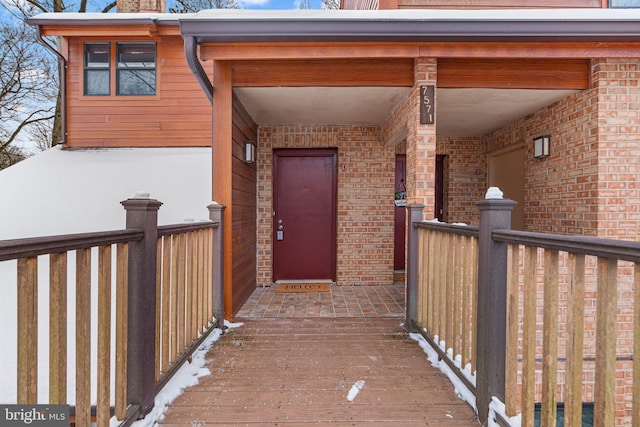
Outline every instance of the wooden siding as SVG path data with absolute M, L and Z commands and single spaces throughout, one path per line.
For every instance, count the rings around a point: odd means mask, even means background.
M 348 59 L 306 60 L 282 60 L 238 61 L 233 63 L 233 86 L 257 87 L 279 86 L 412 86 L 414 75 L 414 60 L 410 58 L 395 58 L 367 59 L 352 58 Z
M 460 58 L 461 59 L 445 58 L 438 60 L 438 88 L 456 88 L 483 87 L 513 89 L 588 89 L 590 82 L 590 60 L 584 59 L 531 59 L 520 58 L 510 59 L 506 58 L 500 59 Z
M 161 38 L 73 38 L 69 40 L 67 112 L 68 116 L 67 143 L 68 147 L 142 147 L 211 146 L 211 105 L 192 74 L 186 62 L 181 37 L 170 36 Z M 157 41 L 157 96 L 115 96 L 115 65 L 112 57 L 111 70 L 111 96 L 83 96 L 83 42 Z
M 232 249 L 232 290 L 231 301 L 232 309 L 230 313 L 233 317 L 237 313 L 256 287 L 256 274 L 257 212 L 256 208 L 257 198 L 257 163 L 249 164 L 244 163 L 244 142 L 248 140 L 257 143 L 257 126 L 238 99 L 234 97 L 233 102 L 232 159 Z

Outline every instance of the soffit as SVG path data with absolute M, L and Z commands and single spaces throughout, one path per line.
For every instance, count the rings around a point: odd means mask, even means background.
M 393 87 L 288 87 L 248 88 L 235 88 L 234 92 L 258 125 L 325 124 L 383 125 L 394 109 L 411 88 Z M 576 92 L 576 90 L 474 89 L 438 89 L 436 101 L 437 135 L 457 137 L 481 136 L 506 125 Z

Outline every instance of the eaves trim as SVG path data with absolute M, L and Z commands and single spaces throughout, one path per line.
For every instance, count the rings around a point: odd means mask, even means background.
M 640 21 L 615 21 L 603 20 L 561 21 L 503 20 L 498 21 L 480 20 L 352 20 L 345 19 L 335 20 L 318 20 L 274 19 L 258 21 L 241 19 L 231 20 L 202 19 L 192 20 L 187 19 L 180 21 L 182 35 L 195 37 L 199 43 L 214 42 L 338 42 L 342 41 L 359 42 L 378 42 L 387 41 L 410 42 L 471 41 L 480 42 L 511 41 L 640 41 Z

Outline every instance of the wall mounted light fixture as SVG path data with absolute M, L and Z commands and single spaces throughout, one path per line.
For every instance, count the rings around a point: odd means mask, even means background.
M 250 141 L 245 141 L 244 144 L 244 159 L 245 163 L 249 164 L 255 162 L 255 157 L 256 147 L 254 143 Z
M 533 139 L 534 145 L 534 158 L 540 158 L 544 157 L 549 156 L 550 152 L 550 135 L 542 135 L 544 136 L 539 136 Z

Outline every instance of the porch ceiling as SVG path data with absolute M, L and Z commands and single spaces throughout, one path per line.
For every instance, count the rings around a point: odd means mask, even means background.
M 393 108 L 410 89 L 403 87 L 289 87 L 234 88 L 235 93 L 258 125 L 301 124 L 331 124 L 335 125 L 346 124 L 379 125 L 384 123 L 391 113 Z M 437 92 L 436 112 L 437 116 L 437 131 L 439 135 L 456 137 L 471 136 L 482 136 L 515 120 L 576 92 L 572 90 L 489 89 L 484 88 L 462 89 L 440 88 Z

